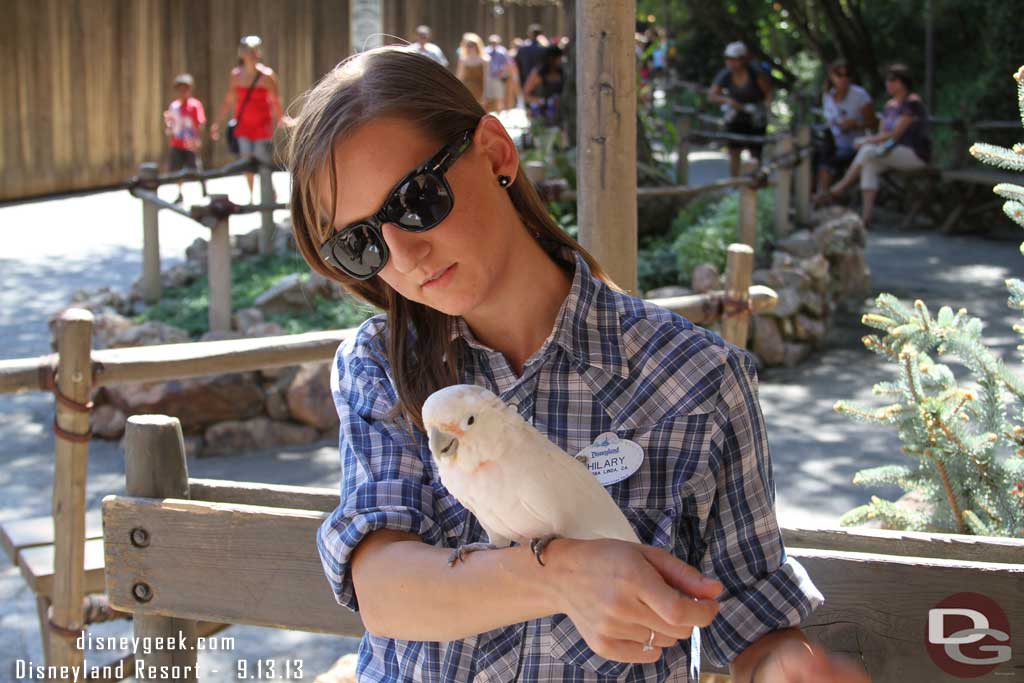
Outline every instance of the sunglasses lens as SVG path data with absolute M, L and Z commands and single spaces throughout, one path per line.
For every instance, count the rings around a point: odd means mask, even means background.
M 354 277 L 359 278 L 366 278 L 372 276 L 383 267 L 385 259 L 385 251 L 378 234 L 367 225 L 356 225 L 337 235 L 332 241 L 331 254 L 340 267 Z
M 451 195 L 442 180 L 429 173 L 423 173 L 411 177 L 394 192 L 385 209 L 389 222 L 397 223 L 406 230 L 417 231 L 430 229 L 440 223 L 450 212 L 453 204 Z

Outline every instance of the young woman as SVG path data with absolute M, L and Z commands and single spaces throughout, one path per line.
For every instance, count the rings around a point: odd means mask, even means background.
M 456 70 L 456 76 L 470 91 L 482 106 L 485 101 L 485 93 L 490 75 L 490 57 L 480 36 L 474 33 L 468 32 L 463 34 L 457 53 L 458 59 Z
M 850 69 L 845 60 L 837 59 L 828 66 L 828 84 L 822 102 L 824 115 L 828 125 L 833 144 L 829 146 L 820 160 L 817 185 L 820 194 L 815 203 L 822 204 L 827 200 L 827 191 L 835 177 L 841 175 L 851 163 L 857 152 L 855 145 L 856 140 L 878 125 L 872 97 L 860 86 L 852 83 Z
M 906 169 L 924 168 L 931 159 L 931 141 L 929 133 L 928 116 L 922 100 L 917 94 L 912 92 L 912 81 L 909 69 L 903 64 L 893 64 L 886 70 L 886 89 L 891 98 L 884 107 L 879 133 L 855 141 L 858 152 L 843 178 L 829 189 L 828 200 L 838 197 L 859 178 L 862 197 L 862 218 L 865 226 L 869 228 L 880 183 L 880 175 L 889 168 Z
M 560 101 L 564 86 L 563 49 L 556 45 L 552 45 L 546 48 L 542 61 L 529 73 L 523 88 L 523 96 L 532 116 L 542 120 L 548 125 L 556 125 L 559 119 Z
M 331 388 L 341 420 L 342 491 L 340 503 L 316 536 L 326 575 L 340 605 L 359 610 L 367 630 L 360 647 L 358 673 L 360 681 L 425 681 L 686 680 L 690 666 L 698 667 L 701 640 L 710 661 L 731 664 L 739 682 L 865 681 L 867 677 L 808 644 L 795 626 L 823 600 L 799 564 L 785 555 L 774 512 L 773 481 L 750 355 L 675 315 L 624 294 L 610 282 L 597 263 L 553 221 L 522 171 L 513 141 L 455 77 L 433 61 L 399 48 L 379 48 L 348 58 L 308 93 L 289 145 L 294 230 L 298 246 L 310 266 L 386 312 L 365 322 L 339 349 L 332 369 Z M 542 567 L 527 546 L 483 551 L 449 567 L 450 549 L 487 539 L 478 522 L 443 488 L 429 452 L 419 409 L 433 391 L 455 383 L 479 384 L 493 390 L 572 456 L 609 431 L 643 449 L 643 463 L 631 476 L 607 487 L 645 544 L 557 539 L 545 549 Z
M 284 113 L 280 101 L 277 77 L 273 70 L 261 62 L 261 39 L 257 36 L 242 37 L 238 50 L 239 64 L 231 70 L 228 89 L 224 97 L 216 120 L 211 127 L 211 138 L 217 140 L 230 111 L 237 120 L 235 135 L 239 145 L 239 157 L 254 156 L 269 164 L 273 162 L 273 134 Z M 246 178 L 251 200 L 253 200 L 254 173 L 246 172 Z

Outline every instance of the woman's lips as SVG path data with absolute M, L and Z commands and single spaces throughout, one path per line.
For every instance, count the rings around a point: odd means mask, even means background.
M 456 269 L 457 264 L 452 264 L 452 265 L 440 271 L 422 285 L 423 288 L 442 286 L 450 281 Z

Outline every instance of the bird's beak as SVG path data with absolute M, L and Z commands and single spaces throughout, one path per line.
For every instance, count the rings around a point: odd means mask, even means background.
M 429 448 L 434 455 L 439 458 L 453 457 L 456 455 L 459 443 L 457 438 L 440 430 L 436 427 L 431 427 L 429 437 Z

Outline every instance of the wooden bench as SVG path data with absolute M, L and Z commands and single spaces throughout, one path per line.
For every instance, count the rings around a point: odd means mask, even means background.
M 942 209 L 937 200 L 938 196 L 937 190 L 942 177 L 942 171 L 932 165 L 917 169 L 887 169 L 881 176 L 882 187 L 896 198 L 904 217 L 898 229 L 904 230 L 910 227 L 919 215 L 926 214 L 932 225 L 937 225 L 944 217 Z
M 316 531 L 337 502 L 337 490 L 188 479 L 180 438 L 165 438 L 179 428 L 172 417 L 161 423 L 129 424 L 127 457 L 136 485 L 129 478 L 129 493 L 147 482 L 170 482 L 180 497 L 167 499 L 158 495 L 107 496 L 103 501 L 107 584 L 112 605 L 136 613 L 136 635 L 160 635 L 190 619 L 230 622 L 350 636 L 362 635 L 360 617 L 337 605 L 328 587 L 315 543 Z M 961 680 L 946 676 L 931 662 L 924 643 L 929 610 L 951 595 L 965 591 L 983 593 L 999 603 L 1007 615 L 1012 633 L 1022 633 L 1024 621 L 1024 540 L 855 529 L 784 529 L 788 554 L 798 559 L 827 599 L 803 626 L 807 633 L 830 649 L 862 660 L 875 683 Z M 1011 659 L 997 670 L 1008 673 L 1024 670 L 1024 647 L 1016 645 Z M 148 615 L 148 630 L 140 632 L 140 615 Z
M 941 224 L 940 230 L 944 233 L 954 232 L 955 226 L 962 220 L 1002 206 L 1005 200 L 992 192 L 992 188 L 999 183 L 1021 184 L 1024 180 L 1024 175 L 988 167 L 966 167 L 944 171 L 941 175 L 942 183 L 949 186 L 957 201 Z

